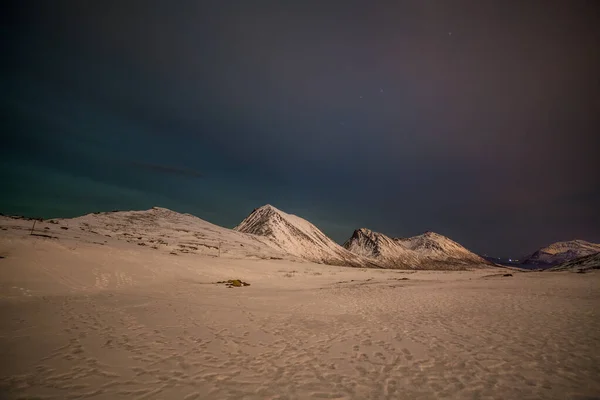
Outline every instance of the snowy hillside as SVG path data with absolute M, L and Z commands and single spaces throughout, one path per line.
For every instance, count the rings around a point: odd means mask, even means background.
M 595 269 L 600 269 L 600 253 L 597 253 L 589 255 L 583 256 L 570 261 L 568 261 L 546 270 L 547 271 L 571 271 L 575 272 L 584 271 Z
M 364 227 L 355 231 L 351 238 L 343 246 L 350 251 L 373 259 L 389 268 L 436 269 L 461 269 L 476 266 L 490 266 L 490 263 L 457 243 L 444 236 L 431 232 L 409 238 L 391 238 L 383 234 L 374 232 Z
M 71 219 L 56 219 L 52 220 L 67 228 L 93 233 L 138 244 L 174 254 L 186 253 L 235 258 L 293 258 L 273 247 L 260 237 L 245 234 L 215 225 L 189 214 L 182 214 L 165 208 L 155 207 L 149 210 L 137 211 L 122 211 L 95 213 Z
M 580 257 L 600 252 L 600 245 L 582 240 L 573 240 L 571 241 L 557 242 L 542 248 L 526 258 L 523 262 L 523 264 L 533 264 L 547 266 L 557 265 Z
M 328 264 L 373 267 L 378 267 L 376 263 L 345 249 L 330 239 L 315 226 L 302 218 L 284 212 L 270 205 L 265 205 L 255 210 L 237 226 L 233 230 L 268 239 L 274 248 L 291 255 L 311 261 Z

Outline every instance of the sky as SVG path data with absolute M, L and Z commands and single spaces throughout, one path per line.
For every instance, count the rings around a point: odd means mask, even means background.
M 69 217 L 95 211 L 149 208 L 156 205 L 191 214 L 228 228 L 236 225 L 255 208 L 268 203 L 312 222 L 340 244 L 361 226 L 398 238 L 436 231 L 481 254 L 518 257 L 555 241 L 577 239 L 600 242 L 600 6 L 594 1 L 314 1 L 136 1 L 16 1 L 5 4 L 2 19 L 2 136 L 0 144 L 1 213 L 44 217 Z

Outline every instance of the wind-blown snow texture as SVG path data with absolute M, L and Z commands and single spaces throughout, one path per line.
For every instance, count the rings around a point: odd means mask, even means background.
M 377 263 L 359 255 L 354 254 L 339 245 L 329 238 L 315 226 L 309 222 L 292 214 L 288 214 L 270 205 L 265 205 L 255 210 L 237 226 L 233 230 L 267 238 L 274 247 L 288 254 L 315 262 L 336 265 L 342 265 L 372 267 L 380 267 Z
M 523 264 L 535 264 L 543 266 L 551 266 L 556 265 L 582 257 L 600 252 L 600 245 L 582 240 L 573 240 L 571 241 L 557 242 L 542 248 L 526 258 L 523 262 Z
M 488 266 L 492 264 L 448 238 L 433 232 L 427 232 L 421 235 L 408 238 L 391 238 L 383 234 L 374 232 L 364 227 L 355 231 L 351 238 L 344 244 L 345 248 L 354 253 L 374 259 L 388 268 L 435 269 L 464 269 L 469 267 Z

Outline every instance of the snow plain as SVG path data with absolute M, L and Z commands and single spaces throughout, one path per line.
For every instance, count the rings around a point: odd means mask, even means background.
M 339 267 L 286 258 L 265 242 L 206 223 L 204 231 L 185 227 L 186 217 L 175 226 L 146 226 L 133 215 L 129 228 L 106 220 L 103 227 L 95 226 L 89 215 L 78 219 L 37 222 L 33 235 L 29 235 L 33 221 L 0 217 L 0 352 L 0 398 L 79 399 L 392 399 L 588 399 L 600 397 L 600 273 L 530 272 L 493 268 L 468 271 L 410 271 Z M 252 285 L 233 289 L 214 282 L 239 278 Z M 199 246 L 198 240 L 212 247 Z

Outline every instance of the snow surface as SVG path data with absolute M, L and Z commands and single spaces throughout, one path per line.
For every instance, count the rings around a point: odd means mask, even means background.
M 475 399 L 593 399 L 600 393 L 598 344 L 600 289 L 600 270 L 586 274 L 514 272 L 505 278 L 505 269 L 481 269 L 469 271 L 414 271 L 366 268 L 350 268 L 284 260 L 235 258 L 228 252 L 218 259 L 211 248 L 170 255 L 180 241 L 211 244 L 218 239 L 230 239 L 227 245 L 253 243 L 261 252 L 273 250 L 259 241 L 266 239 L 221 228 L 186 215 L 173 215 L 167 210 L 156 209 L 148 211 L 91 215 L 75 220 L 38 221 L 32 234 L 33 221 L 0 216 L 0 303 L 2 314 L 0 329 L 0 399 L 218 399 Z M 252 284 L 248 287 L 230 288 L 216 282 L 238 278 Z M 158 239 L 167 243 L 152 247 Z

